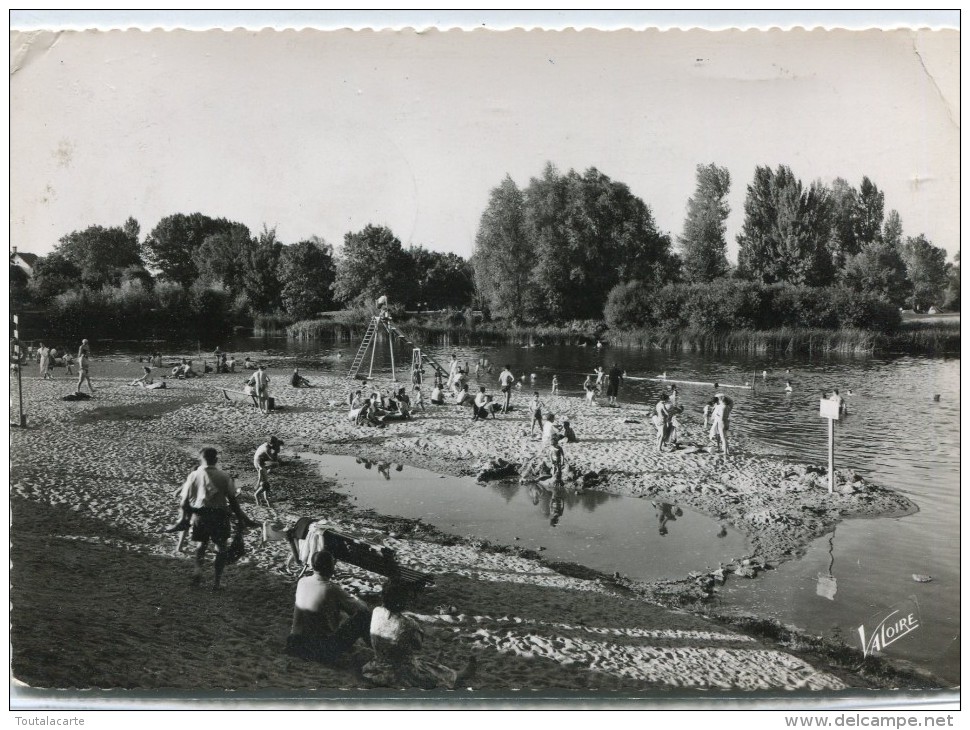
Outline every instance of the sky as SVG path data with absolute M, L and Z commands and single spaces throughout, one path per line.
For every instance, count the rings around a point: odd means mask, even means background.
M 146 235 L 165 214 L 198 212 L 244 222 L 254 233 L 268 225 L 287 244 L 317 235 L 334 244 L 370 223 L 389 226 L 402 242 L 469 256 L 489 192 L 508 174 L 523 188 L 550 161 L 563 171 L 593 167 L 628 186 L 649 205 L 660 229 L 678 236 L 699 163 L 727 166 L 732 178 L 727 225 L 728 257 L 735 261 L 746 187 L 756 166 L 786 164 L 806 183 L 843 177 L 857 187 L 866 174 L 885 192 L 886 211 L 898 209 L 906 236 L 922 233 L 951 256 L 959 250 L 959 33 L 952 31 L 520 31 L 242 32 L 28 32 L 12 35 L 10 91 L 10 244 L 44 256 L 66 233 L 92 225 L 119 225 L 133 215 Z

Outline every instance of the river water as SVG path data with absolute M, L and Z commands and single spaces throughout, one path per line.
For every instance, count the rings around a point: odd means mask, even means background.
M 912 597 L 919 608 L 920 628 L 885 649 L 886 656 L 907 659 L 954 684 L 959 682 L 960 495 L 959 490 L 959 358 L 834 356 L 720 356 L 633 349 L 556 346 L 523 348 L 514 346 L 452 347 L 429 346 L 426 350 L 444 364 L 453 352 L 473 365 L 483 355 L 495 365 L 486 382 L 493 388 L 501 367 L 507 362 L 515 373 L 536 373 L 535 389 L 547 392 L 554 374 L 559 376 L 561 393 L 580 395 L 585 374 L 616 362 L 631 376 L 650 377 L 665 373 L 669 379 L 755 385 L 754 390 L 733 390 L 732 430 L 746 434 L 751 450 L 822 465 L 826 460 L 827 427 L 818 416 L 819 391 L 838 387 L 847 400 L 849 412 L 836 428 L 836 467 L 850 467 L 873 481 L 906 494 L 920 509 L 908 517 L 848 521 L 810 546 L 805 555 L 754 581 L 729 581 L 720 594 L 721 610 L 765 614 L 806 630 L 859 645 L 858 630 Z M 359 343 L 289 341 L 284 338 L 237 338 L 219 345 L 239 357 L 247 354 L 279 366 L 300 367 L 311 379 L 314 369 L 345 371 Z M 620 401 L 654 403 L 663 383 L 629 380 L 621 388 Z M 699 411 L 712 386 L 679 385 L 681 403 L 689 412 Z M 143 343 L 103 343 L 98 354 L 144 354 L 149 347 Z M 385 342 L 375 357 L 375 371 L 388 372 L 390 365 Z M 402 348 L 396 352 L 396 365 L 406 374 L 412 352 Z M 195 353 L 198 344 L 165 347 L 166 354 Z M 582 564 L 582 537 L 577 537 L 575 553 Z M 913 574 L 932 576 L 931 582 L 915 582 Z M 792 393 L 785 393 L 786 380 L 792 383 Z M 201 343 L 210 353 L 216 343 Z

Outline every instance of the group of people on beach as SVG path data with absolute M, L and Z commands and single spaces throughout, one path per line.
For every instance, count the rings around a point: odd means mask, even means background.
M 39 342 L 36 348 L 29 344 L 26 350 L 26 357 L 28 362 L 38 359 L 39 375 L 44 380 L 54 379 L 54 367 L 60 365 L 65 366 L 67 375 L 73 377 L 75 373 L 74 371 L 75 357 L 68 351 L 46 346 L 43 342 Z M 86 381 L 89 391 L 93 394 L 94 390 L 90 378 L 90 347 L 87 339 L 83 339 L 79 347 L 76 360 L 78 367 L 78 380 L 75 393 L 80 395 L 82 386 Z
M 358 667 L 360 674 L 372 684 L 389 687 L 432 689 L 440 687 L 452 689 L 475 673 L 476 664 L 473 656 L 459 671 L 420 656 L 425 631 L 416 620 L 405 614 L 411 590 L 398 579 L 390 579 L 381 586 L 380 605 L 374 606 L 346 591 L 335 579 L 337 560 L 328 550 L 318 550 L 309 557 L 307 569 L 297 583 L 290 633 L 286 641 L 285 652 L 294 657 L 339 667 L 358 642 L 372 651 L 372 658 Z M 205 560 L 210 544 L 215 548 L 213 590 L 221 590 L 225 568 L 243 553 L 242 536 L 244 530 L 260 527 L 261 523 L 249 517 L 240 506 L 240 492 L 232 476 L 218 467 L 218 451 L 211 446 L 200 450 L 200 465 L 188 475 L 178 492 L 178 519 L 162 531 L 180 533 L 176 551 L 180 550 L 186 537 L 197 544 L 191 585 L 202 585 Z M 282 462 L 280 451 L 283 443 L 275 434 L 258 447 L 254 455 L 256 478 L 254 498 L 258 506 L 261 496 L 269 510 L 273 508 L 269 500 L 269 468 Z

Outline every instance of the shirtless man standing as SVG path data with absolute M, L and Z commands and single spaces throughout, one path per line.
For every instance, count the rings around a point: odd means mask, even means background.
M 286 643 L 286 653 L 303 659 L 331 664 L 349 650 L 358 639 L 368 642 L 370 632 L 371 608 L 359 599 L 352 597 L 332 581 L 336 561 L 329 551 L 317 551 L 310 559 L 313 575 L 302 577 L 297 585 L 291 631 Z M 347 618 L 340 622 L 340 612 L 347 613 Z
M 248 384 L 252 385 L 260 409 L 264 414 L 268 414 L 269 409 L 268 396 L 268 391 L 269 377 L 266 373 L 264 364 L 260 364 L 257 369 L 249 379 Z
M 515 379 L 508 365 L 506 365 L 499 377 L 499 382 L 502 392 L 505 396 L 505 403 L 503 412 L 507 413 L 509 409 L 512 385 Z

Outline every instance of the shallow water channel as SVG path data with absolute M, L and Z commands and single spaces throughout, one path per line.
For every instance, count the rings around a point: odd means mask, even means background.
M 514 482 L 477 483 L 473 478 L 447 476 L 390 462 L 374 462 L 350 456 L 302 454 L 302 458 L 317 462 L 323 477 L 338 479 L 338 490 L 355 498 L 358 506 L 384 514 L 419 519 L 451 534 L 485 539 L 491 542 L 541 551 L 548 560 L 575 563 L 610 574 L 616 571 L 635 579 L 650 580 L 685 577 L 689 572 L 718 567 L 718 562 L 745 555 L 749 549 L 743 534 L 708 517 L 673 504 L 591 491 L 575 494 L 563 489 L 558 495 L 537 485 Z

